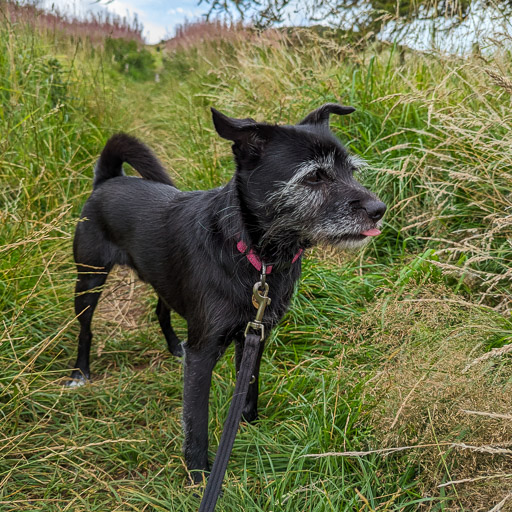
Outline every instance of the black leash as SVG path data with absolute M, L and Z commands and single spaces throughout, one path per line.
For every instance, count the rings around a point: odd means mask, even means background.
M 233 396 L 215 459 L 200 506 L 199 512 L 213 512 L 220 494 L 222 484 L 239 425 L 255 363 L 258 354 L 260 342 L 260 335 L 250 334 L 245 339 L 245 343 L 241 365 Z
M 253 373 L 260 346 L 264 339 L 264 327 L 261 321 L 266 307 L 270 302 L 268 295 L 269 286 L 266 282 L 266 268 L 263 263 L 262 268 L 261 280 L 254 285 L 253 292 L 253 304 L 259 308 L 254 322 L 249 322 L 245 332 L 245 340 L 242 358 L 234 392 L 214 463 L 200 505 L 199 512 L 214 512 L 222 484 L 239 425 Z M 260 330 L 259 334 L 250 333 L 249 330 Z

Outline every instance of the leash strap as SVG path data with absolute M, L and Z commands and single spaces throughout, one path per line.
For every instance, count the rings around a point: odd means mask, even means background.
M 199 512 L 213 512 L 215 508 L 221 490 L 222 484 L 241 418 L 254 368 L 258 354 L 262 336 L 250 333 L 246 335 L 241 364 L 227 418 L 225 421 L 223 430 L 217 453 L 215 459 L 200 506 Z
M 253 286 L 253 304 L 258 308 L 254 321 L 248 323 L 245 332 L 245 340 L 241 363 L 232 399 L 213 466 L 200 505 L 199 512 L 214 512 L 217 501 L 221 490 L 222 484 L 239 425 L 256 362 L 261 344 L 265 338 L 264 326 L 262 320 L 265 309 L 272 301 L 268 296 L 269 286 L 266 282 L 267 266 L 262 262 L 260 281 Z M 249 331 L 260 331 L 258 335 Z

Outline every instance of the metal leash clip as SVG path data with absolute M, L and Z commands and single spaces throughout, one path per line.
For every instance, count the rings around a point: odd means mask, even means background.
M 271 303 L 271 299 L 268 296 L 269 286 L 266 282 L 266 265 L 262 263 L 262 272 L 260 277 L 260 281 L 254 284 L 252 300 L 254 305 L 257 306 L 257 313 L 254 321 L 248 323 L 245 332 L 245 336 L 247 336 L 249 329 L 259 330 L 261 339 L 262 341 L 264 338 L 264 325 L 262 322 L 263 317 L 266 307 Z

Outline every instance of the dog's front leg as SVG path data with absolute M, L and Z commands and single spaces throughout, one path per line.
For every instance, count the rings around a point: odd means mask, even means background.
M 185 352 L 183 417 L 184 435 L 184 451 L 185 461 L 194 483 L 201 483 L 204 471 L 209 471 L 208 454 L 208 405 L 212 374 L 213 369 L 217 361 L 224 351 L 214 341 L 199 349 L 185 345 Z
M 242 415 L 243 420 L 249 423 L 255 422 L 258 418 L 258 407 L 259 385 L 259 370 L 264 347 L 264 339 L 260 344 L 259 352 L 257 358 L 253 374 L 253 378 L 249 387 L 247 395 L 246 402 Z M 235 340 L 235 356 L 237 377 L 239 371 L 243 353 L 245 337 L 240 337 Z

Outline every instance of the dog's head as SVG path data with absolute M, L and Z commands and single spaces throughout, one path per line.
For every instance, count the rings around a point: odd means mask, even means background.
M 354 112 L 355 108 L 329 103 L 312 112 L 296 125 L 284 126 L 258 123 L 252 119 L 231 119 L 212 108 L 213 120 L 217 131 L 221 137 L 233 141 L 233 151 L 237 165 L 235 178 L 242 211 L 250 230 L 255 233 L 261 247 L 268 244 L 285 246 L 289 242 L 297 239 L 302 246 L 324 243 L 343 248 L 362 247 L 371 237 L 380 234 L 379 226 L 387 206 L 355 179 L 354 174 L 362 165 L 362 160 L 351 155 L 329 129 L 330 114 L 346 115 Z

